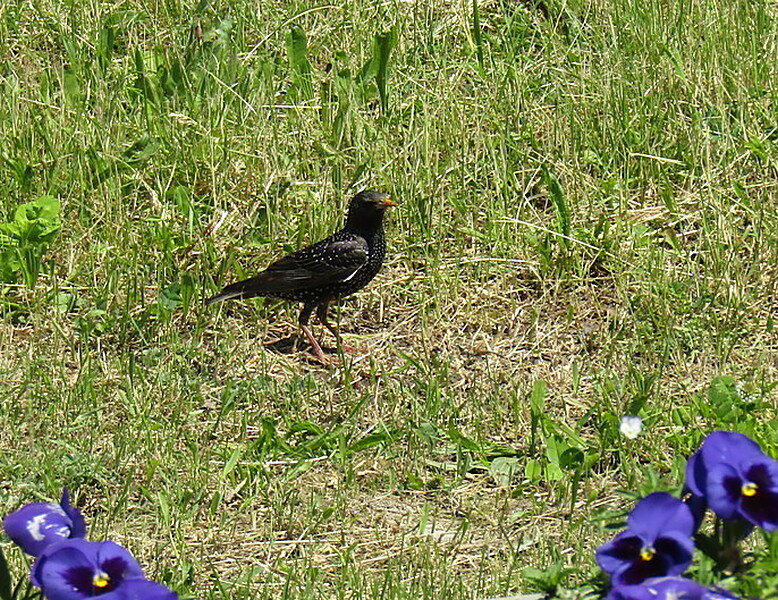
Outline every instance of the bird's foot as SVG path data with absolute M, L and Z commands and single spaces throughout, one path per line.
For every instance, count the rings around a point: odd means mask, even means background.
M 339 357 L 334 355 L 326 356 L 323 361 L 321 361 L 324 366 L 331 367 L 342 367 L 342 362 Z
M 340 347 L 344 352 L 361 354 L 365 354 L 369 353 L 369 349 L 365 347 L 358 347 L 348 344 L 341 342 Z
M 301 328 L 311 346 L 311 351 L 313 355 L 321 364 L 329 366 L 340 366 L 340 360 L 335 356 L 326 356 L 320 345 L 313 336 L 309 328 L 305 325 L 301 324 Z
M 336 356 L 330 356 L 326 355 L 318 344 L 316 346 L 312 346 L 310 350 L 311 355 L 316 359 L 316 361 L 326 366 L 338 366 L 340 361 Z

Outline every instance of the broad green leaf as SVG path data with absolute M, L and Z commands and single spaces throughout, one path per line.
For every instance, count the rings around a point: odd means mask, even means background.
M 175 282 L 161 290 L 158 299 L 161 306 L 168 311 L 174 311 L 182 304 L 181 291 L 181 283 Z
M 718 406 L 735 403 L 741 398 L 737 388 L 736 383 L 734 378 L 730 376 L 719 376 L 714 378 L 711 382 L 707 393 L 708 399 L 712 405 Z
M 377 57 L 377 63 L 376 82 L 381 103 L 382 112 L 386 113 L 388 110 L 388 92 L 387 88 L 388 78 L 388 67 L 391 52 L 397 42 L 397 28 L 393 26 L 389 31 L 375 36 L 375 53 Z
M 460 447 L 475 453 L 479 453 L 480 449 L 478 445 L 472 440 L 461 433 L 455 427 L 451 426 L 447 431 L 447 433 L 452 442 L 453 442 Z
M 550 197 L 553 203 L 557 213 L 557 232 L 563 236 L 563 244 L 568 248 L 570 244 L 569 236 L 570 237 L 571 222 L 569 209 L 566 198 L 560 183 L 554 174 L 546 167 L 543 168 L 543 177 Z
M 506 487 L 510 486 L 514 476 L 520 472 L 523 460 L 516 457 L 506 457 L 502 456 L 496 458 L 490 462 L 489 467 L 490 474 L 499 485 Z
M 350 453 L 354 453 L 379 445 L 392 439 L 391 433 L 385 431 L 370 433 L 349 446 L 348 449 Z
M 299 96 L 304 99 L 308 99 L 312 98 L 313 94 L 311 75 L 312 68 L 308 58 L 308 50 L 306 32 L 298 26 L 293 26 L 287 36 L 287 49 L 292 76 L 293 92 L 299 92 Z
M 52 196 L 42 196 L 34 201 L 20 205 L 16 208 L 13 221 L 10 223 L 0 224 L 0 234 L 4 234 L 5 238 L 12 238 L 20 244 L 26 242 L 36 244 L 48 242 L 57 234 L 61 227 L 59 216 L 60 202 Z
M 237 447 L 233 452 L 225 464 L 222 470 L 220 477 L 222 481 L 232 472 L 241 458 L 243 454 L 243 447 Z
M 543 468 L 538 460 L 532 459 L 527 462 L 525 466 L 524 473 L 526 478 L 535 483 L 541 480 L 543 475 Z

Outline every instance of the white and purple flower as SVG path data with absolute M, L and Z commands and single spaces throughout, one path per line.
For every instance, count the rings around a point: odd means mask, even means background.
M 737 598 L 725 590 L 718 588 L 712 589 L 682 577 L 658 577 L 649 579 L 639 584 L 633 585 L 621 585 L 614 587 L 604 600 L 737 600 Z
M 86 525 L 83 517 L 78 510 L 70 506 L 68 490 L 64 488 L 60 503 L 50 503 L 40 502 L 28 504 L 5 517 L 4 522 L 4 528 L 8 536 L 27 553 L 33 556 L 37 556 L 51 544 L 70 538 L 83 538 L 86 534 Z

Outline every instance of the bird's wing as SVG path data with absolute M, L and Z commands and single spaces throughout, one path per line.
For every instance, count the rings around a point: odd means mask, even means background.
M 208 299 L 207 303 L 238 297 L 246 298 L 258 295 L 267 295 L 316 288 L 350 280 L 368 262 L 369 247 L 365 239 L 359 236 L 350 236 L 344 239 L 330 239 L 322 241 L 284 257 L 273 263 L 264 271 L 255 277 L 229 285 L 218 295 Z
M 368 243 L 362 237 L 354 236 L 347 239 L 334 241 L 326 240 L 282 258 L 269 266 L 259 277 L 263 278 L 268 286 L 272 286 L 274 291 L 289 291 L 319 287 L 349 280 L 367 263 L 369 251 Z

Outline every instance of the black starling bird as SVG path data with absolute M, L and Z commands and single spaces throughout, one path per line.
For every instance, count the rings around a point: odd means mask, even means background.
M 384 209 L 396 205 L 387 194 L 368 189 L 357 194 L 351 199 L 344 227 L 326 239 L 279 259 L 257 276 L 227 286 L 218 294 L 206 300 L 206 305 L 233 298 L 249 298 L 259 296 L 266 296 L 302 302 L 303 307 L 298 319 L 299 324 L 319 360 L 326 362 L 324 354 L 307 324 L 314 308 L 320 321 L 340 340 L 339 331 L 326 319 L 329 303 L 358 291 L 370 282 L 378 272 L 384 259 L 386 247 L 383 226 Z

